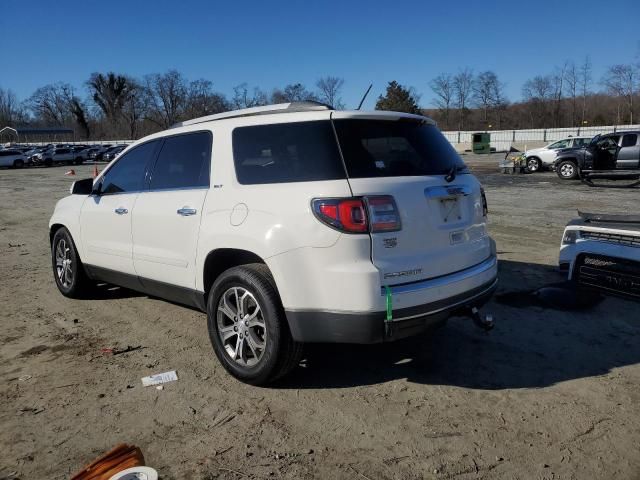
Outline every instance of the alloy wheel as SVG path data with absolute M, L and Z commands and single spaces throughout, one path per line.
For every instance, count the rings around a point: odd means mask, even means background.
M 262 309 L 254 295 L 245 288 L 237 286 L 227 289 L 219 299 L 216 316 L 218 335 L 227 354 L 231 360 L 243 366 L 250 367 L 256 365 L 264 355 L 267 339 L 266 326 Z
M 573 176 L 574 172 L 574 166 L 570 164 L 563 164 L 560 170 L 561 175 L 565 177 L 569 177 Z
M 63 238 L 58 241 L 55 252 L 56 272 L 60 284 L 65 288 L 70 288 L 73 281 L 73 265 L 70 248 L 65 239 Z

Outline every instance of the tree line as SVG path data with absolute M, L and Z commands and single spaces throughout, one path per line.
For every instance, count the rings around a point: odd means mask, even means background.
M 320 77 L 311 90 L 301 83 L 293 83 L 268 92 L 246 83 L 236 85 L 229 96 L 215 90 L 212 81 L 205 79 L 189 80 L 175 69 L 163 73 L 151 74 L 138 78 L 112 72 L 91 74 L 80 91 L 67 83 L 54 83 L 39 88 L 26 100 L 20 102 L 12 91 L 0 88 L 0 126 L 56 126 L 73 127 L 79 139 L 107 139 L 126 138 L 135 139 L 166 128 L 180 121 L 235 109 L 296 101 L 319 101 L 343 110 L 342 91 L 345 79 L 335 76 Z M 457 73 L 441 73 L 427 83 L 434 95 L 430 106 L 420 107 L 420 96 L 414 88 L 391 81 L 377 99 L 375 108 L 419 114 L 425 113 L 435 119 L 442 130 L 473 130 L 572 127 L 584 125 L 631 124 L 638 121 L 637 107 L 640 102 L 640 62 L 610 66 L 598 83 L 594 81 L 591 60 L 587 57 L 578 64 L 568 60 L 548 74 L 534 76 L 523 83 L 521 101 L 510 102 L 505 92 L 506 87 L 495 72 L 489 70 L 475 73 L 469 68 L 460 69 Z
M 609 66 L 599 82 L 594 82 L 591 59 L 587 56 L 582 62 L 567 61 L 547 74 L 537 75 L 525 81 L 521 90 L 522 100 L 511 103 L 505 93 L 505 85 L 494 71 L 485 71 L 475 74 L 468 68 L 461 69 L 457 74 L 442 73 L 430 81 L 429 85 L 434 95 L 433 105 L 436 109 L 426 109 L 443 130 L 474 130 L 576 127 L 590 125 L 631 124 L 638 121 L 636 111 L 640 95 L 640 62 Z
M 69 84 L 60 82 L 39 87 L 27 100 L 19 102 L 12 91 L 0 88 L 0 126 L 57 126 L 74 128 L 78 139 L 105 139 L 128 138 L 135 139 L 166 128 L 180 121 L 236 109 L 297 101 L 317 101 L 344 108 L 341 95 L 344 80 L 338 77 L 326 76 L 318 79 L 312 91 L 300 83 L 290 84 L 267 93 L 258 87 L 251 87 L 245 83 L 234 86 L 231 98 L 215 90 L 212 81 L 205 79 L 189 80 L 176 70 L 170 70 L 164 73 L 146 75 L 141 79 L 115 73 L 93 73 L 84 84 L 84 95 Z

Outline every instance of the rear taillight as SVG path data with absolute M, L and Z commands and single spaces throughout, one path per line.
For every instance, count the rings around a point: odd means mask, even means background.
M 483 215 L 484 217 L 488 216 L 488 206 L 484 189 L 482 187 L 481 190 L 481 195 L 482 201 Z
M 374 196 L 364 197 L 368 206 L 370 229 L 372 233 L 381 232 L 389 232 L 401 230 L 400 216 L 395 202 L 392 196 L 387 195 L 383 196 Z
M 319 220 L 341 231 L 352 233 L 363 233 L 368 231 L 368 224 L 364 208 L 363 200 L 359 198 L 339 199 L 332 198 L 330 199 L 315 199 L 311 202 L 314 213 Z
M 400 230 L 401 226 L 399 214 L 393 196 L 370 196 L 363 197 L 316 199 L 312 200 L 312 208 L 315 215 L 322 222 L 346 233 L 390 232 Z

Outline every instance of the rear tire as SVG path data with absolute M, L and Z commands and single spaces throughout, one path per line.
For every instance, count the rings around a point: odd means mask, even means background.
M 527 169 L 530 173 L 534 173 L 540 170 L 541 170 L 541 164 L 540 160 L 536 157 L 531 157 L 526 160 Z
M 302 355 L 302 344 L 293 341 L 286 318 L 272 275 L 264 264 L 250 264 L 228 269 L 217 278 L 209 292 L 207 306 L 208 330 L 210 340 L 217 357 L 227 371 L 233 376 L 243 382 L 254 385 L 264 385 L 270 383 L 287 374 L 298 365 Z
M 87 276 L 70 233 L 65 227 L 61 227 L 55 232 L 52 243 L 52 264 L 54 279 L 61 294 L 70 298 L 84 298 L 86 294 L 94 284 Z
M 13 163 L 13 167 L 17 169 L 23 168 L 24 166 L 24 161 L 22 160 L 15 160 Z
M 578 168 L 576 164 L 572 161 L 562 161 L 557 165 L 556 170 L 557 174 L 561 179 L 566 180 L 572 180 L 578 178 Z

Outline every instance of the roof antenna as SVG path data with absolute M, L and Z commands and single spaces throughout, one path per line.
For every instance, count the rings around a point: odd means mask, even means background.
M 374 84 L 370 84 L 364 95 L 361 100 L 356 110 L 360 110 L 362 105 L 371 89 L 373 85 Z

